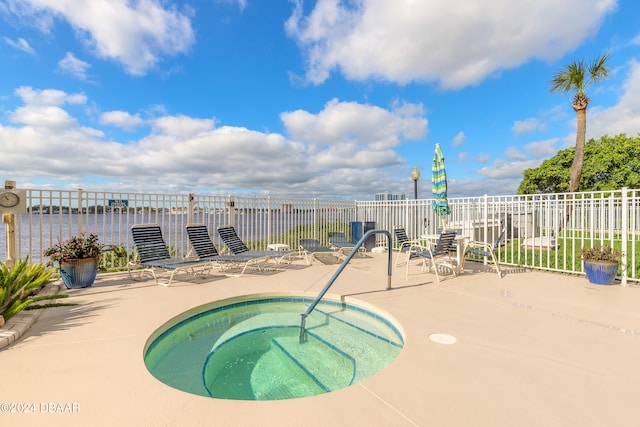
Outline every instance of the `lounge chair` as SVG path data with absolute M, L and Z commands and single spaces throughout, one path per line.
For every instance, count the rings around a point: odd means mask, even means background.
M 239 255 L 268 258 L 276 260 L 276 264 L 280 264 L 284 258 L 289 259 L 294 255 L 297 254 L 297 251 L 280 251 L 266 250 L 262 251 L 256 250 L 250 250 L 239 237 L 234 227 L 230 226 L 221 226 L 223 227 L 218 227 L 217 232 L 230 252 L 235 255 Z
M 457 233 L 452 230 L 446 230 L 441 233 L 435 245 L 431 246 L 424 246 L 417 244 L 412 244 L 407 254 L 407 259 L 406 276 L 408 276 L 409 261 L 411 256 L 415 254 L 415 255 L 423 258 L 423 268 L 427 267 L 427 261 L 429 262 L 430 268 L 433 267 L 438 283 L 440 279 L 438 271 L 438 266 L 443 265 L 449 267 L 452 271 L 455 278 L 456 274 L 456 266 L 454 266 L 454 261 L 451 255 L 451 249 L 455 247 L 455 238 Z M 444 262 L 438 263 L 437 259 L 444 259 Z
M 242 276 L 248 267 L 256 267 L 261 271 L 262 265 L 269 258 L 261 255 L 248 254 L 228 255 L 220 255 L 216 249 L 205 225 L 192 225 L 186 227 L 188 239 L 199 260 L 211 262 L 215 266 L 229 276 L 238 277 Z M 241 268 L 241 272 L 237 274 L 226 273 L 227 269 L 237 267 Z
M 499 264 L 497 260 L 496 253 L 498 249 L 501 245 L 505 235 L 505 230 L 503 229 L 500 233 L 497 239 L 493 245 L 484 242 L 474 241 L 469 242 L 466 246 L 465 255 L 471 254 L 487 258 L 491 258 L 494 267 L 499 277 L 502 278 L 502 276 Z
M 350 252 L 355 248 L 356 244 L 352 243 L 348 241 L 344 232 L 335 231 L 328 232 L 329 243 L 331 247 L 341 252 L 345 255 Z M 362 245 L 359 250 L 364 251 L 367 249 Z M 346 249 L 347 253 L 344 253 Z
M 393 232 L 394 230 L 395 243 L 399 252 L 398 252 L 395 265 L 397 268 L 401 254 L 410 250 L 413 244 L 419 244 L 419 240 L 410 240 L 407 235 L 405 228 L 400 226 L 395 226 Z M 409 258 L 417 256 L 415 254 L 411 254 Z
M 300 256 L 304 258 L 308 265 L 310 265 L 312 259 L 316 259 L 316 254 L 336 254 L 335 250 L 329 247 L 322 244 L 316 239 L 300 239 L 299 244 L 299 250 Z
M 174 276 L 176 273 L 186 271 L 194 275 L 207 273 L 208 263 L 200 260 L 189 260 L 171 256 L 164 240 L 160 226 L 155 225 L 134 225 L 131 230 L 136 250 L 139 258 L 137 262 L 128 263 L 127 269 L 130 278 L 132 278 L 132 270 L 138 266 L 145 267 L 141 270 L 140 277 L 145 273 L 150 273 L 153 277 L 156 283 L 165 286 L 170 286 Z M 167 283 L 161 283 L 155 271 L 158 269 L 170 271 L 170 275 Z

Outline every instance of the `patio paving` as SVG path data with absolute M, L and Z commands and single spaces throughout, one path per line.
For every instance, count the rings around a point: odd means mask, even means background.
M 319 292 L 338 266 L 297 262 L 275 273 L 248 274 L 236 279 L 214 274 L 207 279 L 177 281 L 169 288 L 155 285 L 153 281 L 130 281 L 126 275 L 102 275 L 91 288 L 66 291 L 76 306 L 45 309 L 21 338 L 0 352 L 2 375 L 0 424 L 4 425 L 93 426 L 187 426 L 212 425 L 237 426 L 604 426 L 638 426 L 637 394 L 640 388 L 640 287 L 590 285 L 584 277 L 508 268 L 501 280 L 483 265 L 467 261 L 463 275 L 436 283 L 434 275 L 421 272 L 417 261 L 413 260 L 406 280 L 403 266 L 393 273 L 392 290 L 386 290 L 386 254 L 354 258 L 329 292 L 363 301 L 386 311 L 402 325 L 406 345 L 396 360 L 382 372 L 348 388 L 315 397 L 278 401 L 242 401 L 220 400 L 191 395 L 162 384 L 149 374 L 143 363 L 143 351 L 148 337 L 167 320 L 189 309 L 208 302 L 246 294 L 280 292 Z M 429 340 L 433 333 L 449 334 L 458 340 L 451 346 Z M 27 413 L 8 413 L 12 403 L 34 411 Z

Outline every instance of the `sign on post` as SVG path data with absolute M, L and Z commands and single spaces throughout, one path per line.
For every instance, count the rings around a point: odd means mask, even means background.
M 120 208 L 120 209 L 129 207 L 128 206 L 128 200 L 121 200 L 112 199 L 108 200 L 108 206 L 112 208 Z

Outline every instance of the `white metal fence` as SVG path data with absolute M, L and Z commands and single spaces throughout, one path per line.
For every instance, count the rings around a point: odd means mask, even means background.
M 505 196 L 490 196 L 449 199 L 451 213 L 446 218 L 446 227 L 459 230 L 471 240 L 493 243 L 503 227 L 506 233 L 506 244 L 498 249 L 501 264 L 571 273 L 583 273 L 582 261 L 577 255 L 583 246 L 608 245 L 621 249 L 623 253 L 620 272 L 622 281 L 639 279 L 638 241 L 640 234 L 640 190 L 621 189 L 615 191 Z M 376 222 L 377 227 L 390 230 L 396 225 L 403 225 L 412 237 L 436 233 L 443 225 L 441 218 L 437 217 L 432 209 L 430 200 L 404 200 L 406 201 L 357 202 L 358 218 Z
M 207 225 L 216 244 L 222 246 L 215 228 L 224 225 L 234 225 L 242 239 L 255 249 L 265 249 L 268 243 L 284 243 L 295 249 L 300 238 L 315 238 L 327 244 L 327 230 L 339 230 L 348 233 L 351 221 L 355 220 L 355 201 L 334 201 L 311 199 L 286 199 L 225 196 L 211 196 L 191 194 L 151 194 L 116 192 L 101 192 L 53 190 L 25 190 L 27 202 L 27 213 L 15 216 L 16 256 L 21 259 L 28 255 L 33 262 L 46 262 L 43 251 L 52 244 L 65 240 L 80 233 L 96 233 L 103 244 L 123 246 L 130 252 L 134 250 L 130 230 L 134 224 L 160 224 L 167 246 L 180 257 L 188 254 L 188 244 L 186 236 L 186 224 L 199 223 Z M 0 233 L 0 259 L 7 259 L 6 233 Z
M 28 213 L 16 216 L 17 255 L 22 258 L 28 254 L 33 262 L 44 262 L 43 251 L 49 245 L 82 232 L 96 233 L 104 244 L 125 246 L 131 252 L 133 248 L 130 231 L 132 224 L 154 223 L 161 224 L 166 242 L 177 255 L 187 255 L 188 249 L 185 227 L 190 223 L 201 223 L 207 225 L 216 245 L 223 246 L 214 230 L 221 225 L 234 225 L 242 239 L 255 249 L 264 249 L 268 243 L 284 243 L 295 249 L 300 238 L 315 238 L 327 244 L 327 231 L 344 231 L 348 237 L 361 235 L 366 229 L 352 230 L 357 224 L 392 231 L 395 225 L 404 226 L 411 237 L 435 233 L 443 225 L 432 209 L 430 200 L 362 201 L 216 196 L 189 194 L 155 194 L 51 190 L 25 190 Z M 499 249 L 501 264 L 563 272 L 582 273 L 581 260 L 574 255 L 584 246 L 605 244 L 621 248 L 625 255 L 622 262 L 621 279 L 639 280 L 637 248 L 640 231 L 640 190 L 623 190 L 601 192 L 450 198 L 451 214 L 446 217 L 447 227 L 458 229 L 470 239 L 493 243 L 503 227 L 506 231 L 506 244 Z M 6 259 L 6 234 L 0 232 L 0 259 Z

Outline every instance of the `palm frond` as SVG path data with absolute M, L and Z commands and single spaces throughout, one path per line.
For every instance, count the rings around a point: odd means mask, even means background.
M 608 71 L 607 62 L 611 56 L 608 52 L 593 60 L 590 66 L 589 71 L 590 76 L 588 84 L 590 84 L 602 80 L 606 79 L 608 76 Z
M 585 68 L 582 61 L 574 61 L 566 67 L 566 69 L 559 71 L 555 74 L 551 80 L 550 92 L 559 92 L 566 93 L 574 91 L 581 94 L 584 94 L 584 84 Z

